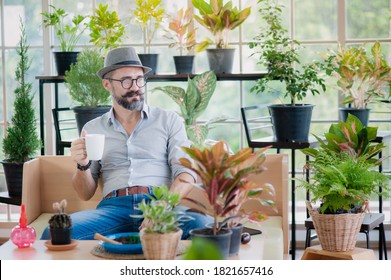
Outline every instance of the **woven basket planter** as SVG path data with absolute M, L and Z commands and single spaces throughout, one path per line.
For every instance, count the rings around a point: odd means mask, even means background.
M 144 257 L 148 260 L 172 260 L 175 258 L 179 241 L 182 235 L 182 230 L 178 230 L 175 232 L 167 234 L 149 233 L 145 233 L 145 231 L 141 229 L 140 236 Z
M 353 250 L 356 245 L 357 239 L 365 213 L 351 214 L 321 214 L 316 210 L 312 209 L 312 206 L 307 201 L 307 207 L 312 218 L 315 229 L 321 246 L 323 250 L 335 252 L 344 252 Z

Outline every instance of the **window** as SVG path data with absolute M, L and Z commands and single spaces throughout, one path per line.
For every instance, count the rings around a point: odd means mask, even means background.
M 302 0 L 280 0 L 286 7 L 284 23 L 294 38 L 302 42 L 304 48 L 301 53 L 303 62 L 319 58 L 319 52 L 336 47 L 338 43 L 347 44 L 371 43 L 377 40 L 381 41 L 386 55 L 390 57 L 390 42 L 389 0 L 368 1 L 364 0 L 334 0 L 324 1 Z M 42 26 L 40 14 L 43 8 L 54 2 L 49 0 L 41 1 L 16 1 L 4 0 L 0 2 L 3 17 L 0 21 L 0 34 L 4 34 L 0 42 L 0 84 L 2 88 L 0 114 L 0 141 L 2 140 L 7 123 L 11 120 L 14 84 L 15 50 L 19 37 L 19 18 L 14 15 L 19 15 L 23 21 L 28 22 L 27 31 L 32 61 L 29 78 L 33 84 L 38 104 L 38 83 L 34 76 L 54 73 L 52 50 L 59 46 L 52 33 L 49 37 L 42 28 L 36 28 Z M 215 93 L 205 113 L 200 118 L 202 122 L 223 114 L 228 117 L 227 121 L 217 125 L 209 134 L 209 138 L 226 140 L 234 151 L 247 145 L 241 121 L 240 107 L 261 103 L 278 102 L 265 95 L 258 95 L 250 93 L 253 81 L 225 81 L 219 82 Z M 257 0 L 234 0 L 233 3 L 241 8 L 251 6 L 252 10 L 249 18 L 242 26 L 232 32 L 230 43 L 236 49 L 235 58 L 234 73 L 248 73 L 265 70 L 256 60 L 248 46 L 262 24 L 262 20 L 258 15 Z M 138 26 L 133 23 L 131 11 L 134 7 L 134 1 L 117 0 L 109 2 L 100 0 L 55 1 L 55 6 L 63 8 L 70 13 L 91 14 L 93 9 L 100 3 L 105 4 L 118 12 L 123 23 L 127 24 L 124 44 L 135 46 L 140 53 L 144 51 L 142 34 Z M 331 123 L 338 120 L 338 94 L 330 88 L 324 95 L 306 98 L 305 102 L 315 104 L 311 133 L 322 135 Z M 160 30 L 153 42 L 152 51 L 160 54 L 157 73 L 174 73 L 174 65 L 172 56 L 176 54 L 175 49 L 167 49 L 168 43 L 163 36 L 165 31 Z M 169 98 L 160 92 L 151 93 L 152 88 L 166 83 L 149 82 L 148 87 L 147 103 L 173 110 L 180 110 Z M 381 104 L 373 107 L 372 125 L 378 125 L 380 130 L 390 130 L 391 120 L 389 113 L 375 113 L 375 111 L 388 110 L 387 104 Z M 45 114 L 47 139 L 54 139 L 50 109 L 54 102 L 50 99 L 45 101 Z M 191 0 L 172 1 L 164 0 L 166 11 L 171 13 L 190 4 Z M 205 52 L 196 54 L 195 66 L 197 74 L 208 70 Z M 60 95 L 60 107 L 73 105 L 65 87 L 62 83 L 59 87 Z M 299 192 L 297 197 L 300 215 L 297 219 L 304 219 L 304 193 Z M 206 31 L 196 23 L 198 41 L 208 35 Z M 46 141 L 46 151 L 54 153 L 54 141 Z M 384 210 L 388 213 L 386 218 L 390 221 L 390 201 L 384 203 Z M 89 44 L 88 33 L 81 40 L 79 47 L 83 47 Z M 5 189 L 4 175 L 0 170 L 0 191 Z M 299 169 L 304 163 L 304 155 L 296 165 Z M 385 171 L 390 168 L 387 160 L 384 165 Z M 178 83 L 176 85 L 185 87 L 186 83 Z M 0 158 L 5 157 L 0 150 Z M 390 155 L 389 150 L 384 153 Z

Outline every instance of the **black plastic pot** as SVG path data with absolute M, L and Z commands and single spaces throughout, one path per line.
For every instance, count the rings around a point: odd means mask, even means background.
M 151 68 L 152 69 L 150 73 L 149 74 L 155 75 L 157 72 L 158 62 L 158 58 L 159 54 L 138 54 L 139 58 L 143 66 L 146 66 Z
M 357 117 L 361 122 L 364 126 L 367 126 L 369 121 L 369 117 L 370 109 L 365 109 L 347 108 L 339 108 L 340 119 L 344 122 L 346 122 L 349 113 Z
M 72 228 L 50 228 L 50 230 L 52 245 L 63 245 L 70 244 L 72 239 L 71 235 L 72 233 Z
M 223 227 L 224 229 L 228 229 L 232 231 L 232 234 L 230 239 L 229 252 L 229 256 L 234 256 L 238 255 L 241 243 L 241 237 L 243 229 L 244 226 L 241 224 L 235 225 L 237 226 L 226 228 L 228 227 Z M 213 223 L 212 223 L 205 225 L 209 228 L 211 228 L 213 227 Z
M 5 176 L 8 193 L 10 197 L 21 197 L 22 193 L 23 167 L 24 163 L 19 163 L 9 162 L 5 160 L 0 162 L 3 164 L 3 165 Z
M 226 48 L 224 49 L 207 49 L 207 54 L 209 66 L 209 69 L 214 71 L 216 73 L 232 73 L 234 58 L 235 49 L 231 48 Z
M 83 127 L 87 122 L 95 118 L 102 116 L 102 115 L 110 110 L 111 106 L 106 106 L 90 107 L 76 106 L 71 109 L 74 111 L 77 125 L 79 133 L 80 134 Z
M 177 74 L 193 74 L 194 72 L 194 55 L 189 55 L 187 56 L 175 56 L 173 57 L 175 65 L 176 73 Z
M 275 139 L 276 141 L 281 142 L 303 142 L 308 141 L 309 132 L 311 121 L 312 116 L 312 112 L 314 105 L 308 104 L 296 104 L 295 106 L 278 104 L 268 106 L 269 111 L 271 118 Z
M 224 229 L 220 230 L 218 234 L 214 235 L 213 234 L 213 230 L 210 228 L 202 228 L 198 229 L 194 229 L 189 232 L 193 239 L 195 238 L 206 239 L 213 242 L 221 252 L 224 259 L 227 259 L 229 255 L 230 242 L 232 234 L 232 230 L 228 229 Z
M 71 63 L 72 64 L 76 63 L 79 52 L 54 52 L 54 57 L 57 73 L 60 76 L 64 76 L 66 71 L 70 70 Z

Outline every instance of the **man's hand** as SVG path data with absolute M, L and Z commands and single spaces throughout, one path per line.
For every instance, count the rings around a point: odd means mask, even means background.
M 87 156 L 86 149 L 85 140 L 85 136 L 87 133 L 87 131 L 83 129 L 81 133 L 81 138 L 75 139 L 77 140 L 72 141 L 70 150 L 72 159 L 78 164 L 83 166 L 87 165 L 89 161 Z

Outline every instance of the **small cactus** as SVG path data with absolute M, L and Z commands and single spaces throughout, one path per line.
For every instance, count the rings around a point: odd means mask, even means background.
M 53 209 L 59 213 L 54 214 L 49 220 L 50 229 L 51 228 L 71 228 L 72 226 L 72 222 L 71 217 L 67 214 L 65 213 L 65 209 L 67 205 L 67 201 L 65 199 L 60 202 L 57 202 L 53 203 Z

